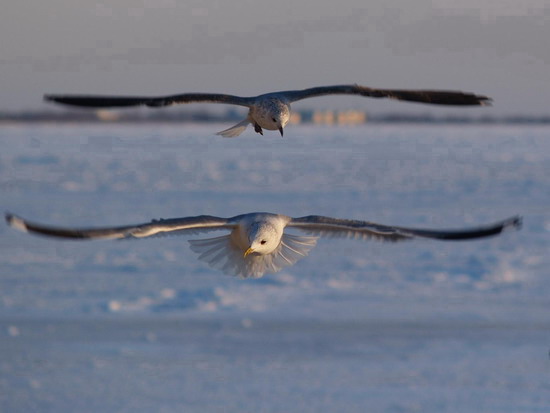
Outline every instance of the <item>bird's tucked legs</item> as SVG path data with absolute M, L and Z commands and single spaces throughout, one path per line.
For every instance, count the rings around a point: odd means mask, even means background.
M 258 123 L 254 123 L 254 127 L 255 131 L 256 132 L 263 136 L 263 131 L 259 124 Z

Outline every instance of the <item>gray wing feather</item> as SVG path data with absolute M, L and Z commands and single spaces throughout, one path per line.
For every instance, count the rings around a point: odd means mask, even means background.
M 443 230 L 421 229 L 382 225 L 370 222 L 352 220 L 338 219 L 320 216 L 307 216 L 299 218 L 293 218 L 287 226 L 303 230 L 308 233 L 323 236 L 329 236 L 349 238 L 371 238 L 390 241 L 399 241 L 419 237 L 443 240 L 466 240 L 494 236 L 499 234 L 507 229 L 520 227 L 522 222 L 521 217 L 516 216 L 493 224 L 471 228 L 455 230 Z
M 176 104 L 201 103 L 213 103 L 230 104 L 250 107 L 254 102 L 253 98 L 242 97 L 225 94 L 193 93 L 182 94 L 160 97 L 128 96 L 79 95 L 45 95 L 43 99 L 61 104 L 84 107 L 95 108 L 127 107 L 144 105 L 151 107 L 157 107 L 168 106 Z
M 177 232 L 194 233 L 220 229 L 231 229 L 236 225 L 228 223 L 228 219 L 204 215 L 195 217 L 154 220 L 148 223 L 128 226 L 95 228 L 72 228 L 48 226 L 28 221 L 21 218 L 15 215 L 7 213 L 5 218 L 9 225 L 20 230 L 55 237 L 77 239 L 111 239 L 134 238 L 141 238 Z
M 327 95 L 355 95 L 374 98 L 385 98 L 430 104 L 445 105 L 490 105 L 491 99 L 486 96 L 458 91 L 426 90 L 413 90 L 383 89 L 371 88 L 359 85 L 337 85 L 333 86 L 327 86 L 317 87 L 301 90 L 278 92 L 282 95 L 290 102 L 296 101 L 308 98 Z

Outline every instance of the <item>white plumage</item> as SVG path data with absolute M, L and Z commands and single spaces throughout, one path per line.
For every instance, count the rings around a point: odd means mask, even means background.
M 263 129 L 272 130 L 278 130 L 283 136 L 283 129 L 290 120 L 290 103 L 307 98 L 329 95 L 352 95 L 375 98 L 385 98 L 429 104 L 470 106 L 475 105 L 490 105 L 491 99 L 485 96 L 457 91 L 383 89 L 354 85 L 336 85 L 316 87 L 300 90 L 279 91 L 251 97 L 244 97 L 225 94 L 203 93 L 187 93 L 160 97 L 128 96 L 76 95 L 46 95 L 45 100 L 68 105 L 92 108 L 126 107 L 143 105 L 151 107 L 159 107 L 177 104 L 202 103 L 210 103 L 227 104 L 248 107 L 249 111 L 245 119 L 232 127 L 218 133 L 225 137 L 235 137 L 241 134 L 246 128 L 248 124 L 252 124 L 256 132 L 263 135 Z
M 438 230 L 409 228 L 383 225 L 365 221 L 349 220 L 318 216 L 310 216 L 294 218 L 284 215 L 268 213 L 249 213 L 229 218 L 206 216 L 154 220 L 144 224 L 116 227 L 94 228 L 69 228 L 48 226 L 31 222 L 12 214 L 6 214 L 6 220 L 10 226 L 22 231 L 63 238 L 82 239 L 107 239 L 142 238 L 171 233 L 184 233 L 189 234 L 219 230 L 230 231 L 227 235 L 197 240 L 190 240 L 191 249 L 199 255 L 199 259 L 228 274 L 246 278 L 258 278 L 267 273 L 275 273 L 305 257 L 315 245 L 318 237 L 323 236 L 349 237 L 366 239 L 371 238 L 389 241 L 398 241 L 419 237 L 443 240 L 465 240 L 497 235 L 507 228 L 520 228 L 521 218 L 516 216 L 490 225 L 460 230 Z M 283 232 L 287 227 L 303 231 L 311 236 L 300 236 Z

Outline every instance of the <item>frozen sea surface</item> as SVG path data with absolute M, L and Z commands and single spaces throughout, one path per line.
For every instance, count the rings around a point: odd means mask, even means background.
M 407 226 L 448 228 L 492 222 L 518 213 L 524 217 L 524 229 L 491 239 L 451 244 L 424 240 L 396 244 L 322 239 L 308 257 L 282 272 L 256 280 L 239 280 L 210 269 L 189 250 L 186 236 L 130 241 L 67 242 L 31 236 L 0 226 L 0 411 L 186 411 L 195 412 L 242 411 L 274 412 L 293 411 L 541 412 L 550 410 L 550 253 L 550 128 L 542 126 L 367 125 L 359 127 L 291 127 L 283 140 L 274 133 L 262 138 L 250 132 L 235 140 L 213 136 L 222 125 L 106 125 L 1 126 L 0 133 L 0 208 L 44 223 L 86 226 L 141 223 L 152 219 L 204 214 L 230 216 L 257 210 L 298 216 L 316 214 Z

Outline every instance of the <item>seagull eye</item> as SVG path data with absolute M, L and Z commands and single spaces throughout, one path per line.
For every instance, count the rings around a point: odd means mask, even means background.
M 266 244 L 266 240 L 262 240 L 260 243 L 263 245 Z

